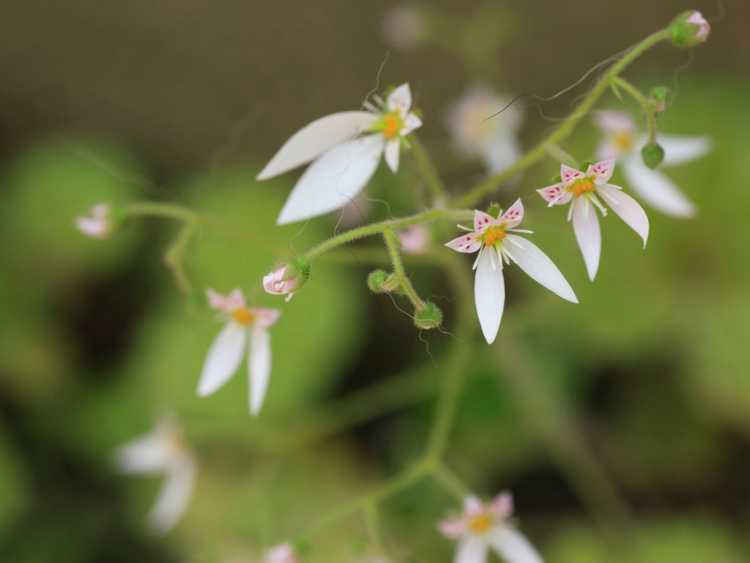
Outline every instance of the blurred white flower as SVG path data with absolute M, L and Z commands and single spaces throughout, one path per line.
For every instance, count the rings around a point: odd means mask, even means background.
M 507 563 L 542 563 L 542 558 L 524 536 L 508 522 L 513 510 L 513 502 L 510 493 L 499 494 L 491 503 L 484 503 L 476 497 L 467 497 L 464 502 L 463 513 L 457 517 L 446 519 L 440 523 L 439 529 L 444 536 L 458 542 L 454 563 L 483 563 L 487 560 L 488 552 L 493 551 Z
M 458 149 L 467 157 L 481 159 L 490 173 L 496 173 L 508 167 L 518 159 L 521 153 L 518 134 L 523 118 L 523 112 L 515 105 L 507 106 L 512 98 L 499 95 L 485 84 L 475 84 L 467 89 L 463 96 L 450 107 L 446 114 L 446 124 Z M 498 115 L 493 115 L 504 108 L 506 109 Z
M 598 270 L 601 250 L 601 235 L 599 222 L 596 210 L 600 211 L 602 216 L 606 216 L 607 210 L 599 197 L 630 227 L 641 237 L 645 248 L 649 233 L 649 221 L 644 211 L 635 199 L 624 193 L 621 187 L 608 183 L 614 171 L 615 159 L 599 161 L 589 166 L 585 172 L 561 164 L 561 182 L 538 190 L 539 195 L 548 202 L 549 206 L 571 204 L 568 213 L 568 221 L 572 221 L 574 232 L 585 262 L 589 278 L 593 281 Z
M 313 161 L 297 182 L 280 213 L 277 224 L 286 224 L 311 218 L 342 207 L 351 201 L 364 187 L 374 173 L 383 154 L 390 169 L 395 173 L 398 168 L 401 140 L 423 124 L 418 116 L 411 111 L 412 95 L 408 84 L 403 84 L 394 90 L 384 102 L 377 97 L 378 106 L 366 102 L 367 111 L 342 112 L 323 117 L 311 123 L 296 133 L 287 141 L 258 175 L 259 180 L 268 179 Z
M 482 331 L 486 341 L 490 344 L 494 341 L 499 330 L 504 309 L 505 293 L 503 270 L 503 261 L 509 264 L 512 259 L 526 274 L 546 288 L 563 298 L 574 303 L 579 303 L 570 285 L 556 266 L 539 248 L 527 239 L 511 233 L 531 233 L 531 231 L 516 228 L 523 220 L 524 210 L 521 200 L 519 199 L 498 218 L 480 211 L 475 211 L 473 230 L 459 226 L 469 232 L 446 243 L 447 248 L 463 253 L 479 253 L 474 265 L 475 272 L 475 304 Z
M 625 176 L 633 189 L 644 201 L 654 208 L 670 216 L 688 218 L 695 215 L 696 209 L 694 205 L 668 177 L 659 171 L 651 169 L 644 164 L 639 151 L 647 144 L 648 138 L 638 131 L 634 122 L 627 113 L 618 111 L 601 111 L 596 114 L 595 121 L 605 137 L 598 148 L 598 156 L 602 159 L 617 159 L 622 163 Z M 668 167 L 689 162 L 706 154 L 712 149 L 712 142 L 708 137 L 688 136 L 658 135 L 657 141 L 666 153 L 661 166 Z
M 266 554 L 263 560 L 263 563 L 300 563 L 291 544 L 285 543 L 271 548 Z
M 88 237 L 99 239 L 106 239 L 112 231 L 112 225 L 111 208 L 108 204 L 100 203 L 91 208 L 88 216 L 80 216 L 76 218 L 75 223 L 78 230 Z
M 197 465 L 192 453 L 186 443 L 181 429 L 176 419 L 170 415 L 161 418 L 153 431 L 125 444 L 116 451 L 115 461 L 119 471 L 126 474 L 163 475 L 164 482 L 156 502 L 148 516 L 149 525 L 156 533 L 165 534 L 174 527 L 187 508 L 193 491 Z
M 426 39 L 428 32 L 428 24 L 426 16 L 423 10 L 413 5 L 407 4 L 398 4 L 386 10 L 382 22 L 382 31 L 386 44 L 397 49 L 408 49 L 417 45 Z
M 408 254 L 418 255 L 423 254 L 428 250 L 430 243 L 430 233 L 428 229 L 424 224 L 414 225 L 398 234 L 401 245 L 403 251 Z
M 221 312 L 226 325 L 213 342 L 208 352 L 203 368 L 197 391 L 198 395 L 203 397 L 212 394 L 224 385 L 238 369 L 248 347 L 249 405 L 250 413 L 255 416 L 259 413 L 267 390 L 271 369 L 271 351 L 270 336 L 267 329 L 277 321 L 280 313 L 277 309 L 248 308 L 242 290 L 236 289 L 225 296 L 209 288 L 207 292 L 209 304 L 212 308 Z

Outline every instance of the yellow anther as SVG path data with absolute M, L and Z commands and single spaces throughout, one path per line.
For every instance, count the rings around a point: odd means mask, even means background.
M 254 316 L 248 309 L 244 308 L 238 308 L 232 312 L 232 317 L 235 321 L 244 326 L 248 326 L 254 321 Z

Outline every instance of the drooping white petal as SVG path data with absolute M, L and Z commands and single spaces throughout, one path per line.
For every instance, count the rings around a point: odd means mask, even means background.
M 589 200 L 585 196 L 577 199 L 573 204 L 572 220 L 575 236 L 584 259 L 589 279 L 593 281 L 597 273 L 600 259 L 601 249 L 601 234 L 599 221 L 596 210 Z
M 412 96 L 409 84 L 405 83 L 393 90 L 387 99 L 387 104 L 389 111 L 398 110 L 404 117 L 412 105 Z
M 395 173 L 398 169 L 399 160 L 400 152 L 400 143 L 398 139 L 394 139 L 387 142 L 385 146 L 384 154 L 386 162 L 391 170 Z
M 196 468 L 191 459 L 185 458 L 178 463 L 174 463 L 167 474 L 156 502 L 148 516 L 148 520 L 151 527 L 157 534 L 165 534 L 175 526 L 187 508 L 193 491 Z
M 151 473 L 163 470 L 169 459 L 169 451 L 166 447 L 162 435 L 158 431 L 154 431 L 135 439 L 118 448 L 115 453 L 115 459 L 117 467 L 122 473 Z
M 226 383 L 237 370 L 240 364 L 247 340 L 246 329 L 234 322 L 229 322 L 214 340 L 208 352 L 203 368 L 197 391 L 198 396 L 206 396 L 213 393 Z
M 455 553 L 454 563 L 486 563 L 487 560 L 488 550 L 486 543 L 480 538 L 470 535 L 460 539 Z
M 638 202 L 630 196 L 619 189 L 610 185 L 597 186 L 597 191 L 605 200 L 613 211 L 642 238 L 645 247 L 648 239 L 649 231 L 649 221 L 643 209 Z
M 520 532 L 507 526 L 503 526 L 489 532 L 487 540 L 494 550 L 506 563 L 543 563 L 543 560 L 536 550 Z
M 482 332 L 486 340 L 489 344 L 493 343 L 499 330 L 504 309 L 505 291 L 502 264 L 494 255 L 495 251 L 493 248 L 485 248 L 481 252 L 477 262 L 477 266 L 475 274 L 475 304 Z
M 373 125 L 377 118 L 373 113 L 360 111 L 348 111 L 332 114 L 315 120 L 290 137 L 258 175 L 257 180 L 265 180 L 293 169 L 311 161 L 337 145 L 347 141 L 366 131 Z
M 673 166 L 683 164 L 705 155 L 713 148 L 713 144 L 710 138 L 706 137 L 691 136 L 659 135 L 657 140 L 664 150 L 665 154 L 662 166 Z
M 254 416 L 259 414 L 267 391 L 271 370 L 271 350 L 270 335 L 268 331 L 261 327 L 256 327 L 251 331 L 250 338 L 250 346 L 248 364 L 249 388 L 249 404 L 250 414 Z
M 668 215 L 683 218 L 688 218 L 695 215 L 696 209 L 694 205 L 669 178 L 659 171 L 650 169 L 642 162 L 639 156 L 634 156 L 626 161 L 623 169 L 630 187 L 644 200 L 654 208 Z
M 547 255 L 528 239 L 515 235 L 508 234 L 505 238 L 507 242 L 504 246 L 513 261 L 528 275 L 544 287 L 563 298 L 574 303 L 579 303 L 570 285 L 560 271 Z
M 352 140 L 337 146 L 321 156 L 303 174 L 295 186 L 285 204 L 278 219 L 278 224 L 286 224 L 311 218 L 339 208 L 350 202 L 364 187 L 375 171 L 384 148 L 384 140 L 382 135 L 374 134 Z

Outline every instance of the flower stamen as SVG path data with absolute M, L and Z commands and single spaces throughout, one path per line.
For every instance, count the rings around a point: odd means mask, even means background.
M 469 519 L 468 526 L 471 531 L 476 534 L 482 534 L 488 531 L 492 527 L 493 523 L 493 519 L 488 513 L 482 513 Z
M 593 178 L 589 177 L 585 177 L 579 179 L 575 181 L 566 188 L 567 191 L 571 193 L 576 197 L 579 197 L 587 193 L 595 191 L 595 186 Z
M 244 308 L 237 308 L 232 313 L 232 319 L 238 323 L 243 326 L 249 326 L 254 320 L 254 316 L 248 309 Z

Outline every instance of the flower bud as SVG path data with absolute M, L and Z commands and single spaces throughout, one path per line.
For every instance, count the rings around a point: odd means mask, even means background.
M 89 215 L 77 217 L 75 221 L 76 228 L 85 235 L 89 237 L 102 240 L 108 238 L 119 222 L 116 218 L 116 214 L 110 205 L 105 203 L 101 203 L 93 206 L 89 211 Z
M 699 11 L 691 10 L 682 13 L 674 19 L 670 27 L 672 41 L 676 46 L 685 48 L 697 45 L 706 41 L 710 33 L 710 24 Z
M 300 256 L 294 258 L 287 264 L 264 276 L 263 281 L 264 290 L 268 293 L 275 295 L 287 295 L 287 301 L 291 299 L 296 291 L 300 289 L 305 282 L 309 279 L 310 273 L 310 265 L 306 258 Z
M 490 206 L 488 208 L 487 213 L 493 217 L 499 217 L 502 211 L 502 208 L 499 203 L 495 202 L 491 202 Z
M 437 328 L 441 326 L 443 319 L 443 313 L 434 303 L 427 301 L 422 308 L 416 311 L 414 317 L 414 322 L 416 327 L 423 330 L 429 330 Z
M 399 283 L 395 275 L 384 271 L 384 270 L 379 269 L 373 271 L 368 275 L 367 282 L 368 288 L 374 293 L 390 293 L 398 289 Z
M 641 151 L 641 156 L 643 161 L 649 169 L 654 169 L 658 167 L 664 159 L 665 153 L 664 149 L 656 142 L 651 142 L 644 146 Z

